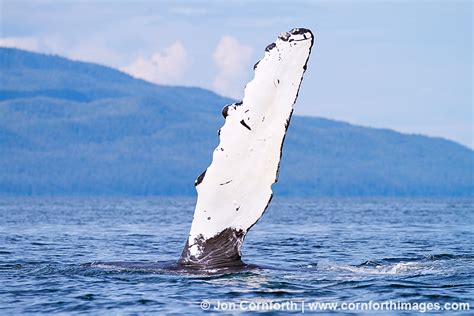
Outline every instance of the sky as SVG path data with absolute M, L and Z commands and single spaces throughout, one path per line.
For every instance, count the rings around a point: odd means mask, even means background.
M 160 84 L 192 86 L 199 86 L 236 99 L 242 98 L 244 85 L 253 77 L 253 64 L 263 57 L 265 47 L 276 39 L 278 34 L 296 27 L 310 28 L 315 35 L 315 44 L 295 110 L 295 114 L 323 117 L 371 127 L 388 128 L 403 132 L 448 138 L 474 149 L 473 78 L 473 1 L 467 1 L 239 1 L 118 1 L 0 0 L 0 46 L 16 47 L 38 52 L 61 55 L 76 60 L 89 61 L 117 68 L 139 78 Z

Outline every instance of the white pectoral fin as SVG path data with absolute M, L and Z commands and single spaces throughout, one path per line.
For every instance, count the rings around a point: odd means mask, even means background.
M 240 258 L 240 249 L 246 233 L 260 218 L 270 202 L 272 195 L 271 187 L 277 180 L 283 142 L 313 43 L 313 34 L 308 29 L 295 29 L 280 35 L 276 42 L 267 46 L 264 57 L 254 66 L 255 74 L 254 79 L 247 84 L 242 102 L 229 105 L 222 110 L 226 122 L 220 131 L 220 143 L 214 151 L 211 165 L 196 181 L 198 197 L 189 237 L 181 258 L 182 262 L 196 262 L 205 264 L 227 262 Z

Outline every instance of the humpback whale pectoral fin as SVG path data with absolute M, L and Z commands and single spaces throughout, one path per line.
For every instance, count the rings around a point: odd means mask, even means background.
M 214 151 L 211 165 L 198 178 L 195 183 L 198 196 L 191 229 L 179 263 L 187 266 L 199 268 L 224 267 L 242 265 L 241 254 L 242 245 L 246 234 L 261 217 L 269 205 L 272 195 L 272 186 L 277 180 L 285 137 L 309 57 L 313 43 L 313 35 L 309 29 L 298 28 L 281 34 L 275 42 L 267 46 L 263 58 L 254 65 L 254 79 L 247 84 L 242 101 L 225 106 L 222 111 L 225 122 L 219 131 L 220 143 Z

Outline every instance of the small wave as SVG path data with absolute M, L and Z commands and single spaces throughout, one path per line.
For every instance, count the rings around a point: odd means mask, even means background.
M 347 272 L 359 274 L 403 274 L 414 273 L 425 274 L 432 273 L 435 268 L 424 265 L 417 262 L 401 262 L 394 264 L 382 265 L 378 264 L 362 265 L 357 266 L 349 265 L 340 265 L 332 263 L 326 262 L 318 263 L 318 270 L 324 271 L 343 272 Z
M 138 271 L 155 272 L 165 270 L 172 270 L 173 266 L 175 265 L 174 262 L 145 262 L 147 263 L 139 262 L 92 262 L 90 263 L 83 264 L 80 266 L 84 267 L 96 269 L 112 270 L 123 271 Z
M 423 259 L 435 261 L 440 260 L 451 260 L 460 259 L 467 260 L 474 259 L 474 257 L 473 255 L 465 254 L 460 255 L 446 254 L 428 254 L 424 256 L 423 255 Z
M 442 254 L 427 254 L 422 256 L 410 257 L 393 257 L 383 258 L 379 260 L 370 260 L 366 261 L 359 265 L 357 265 L 358 267 L 369 266 L 375 266 L 393 264 L 404 262 L 417 262 L 434 261 L 455 260 L 459 259 L 460 260 L 467 260 L 474 259 L 474 256 L 470 255 L 464 255 Z
M 321 271 L 349 272 L 359 274 L 388 274 L 415 274 L 419 275 L 439 273 L 448 269 L 450 264 L 444 262 L 444 261 L 459 260 L 468 260 L 473 259 L 473 256 L 463 255 L 441 254 L 429 254 L 422 256 L 415 257 L 389 258 L 385 258 L 378 260 L 370 260 L 358 265 L 343 265 L 327 261 L 322 261 L 317 264 L 317 269 Z
M 24 267 L 20 264 L 14 263 L 9 263 L 5 264 L 0 264 L 0 270 L 16 270 L 21 269 Z

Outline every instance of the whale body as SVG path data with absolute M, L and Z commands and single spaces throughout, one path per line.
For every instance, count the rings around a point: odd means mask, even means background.
M 247 233 L 261 217 L 267 208 L 273 196 L 272 185 L 277 182 L 284 141 L 314 40 L 312 31 L 302 28 L 297 28 L 287 32 L 280 34 L 277 40 L 266 47 L 264 57 L 254 65 L 254 78 L 245 87 L 243 101 L 225 106 L 222 112 L 225 122 L 219 133 L 220 143 L 214 151 L 211 165 L 197 178 L 195 185 L 198 195 L 191 229 L 180 259 L 179 264 L 192 267 L 202 268 L 243 265 L 241 258 L 242 244 Z

